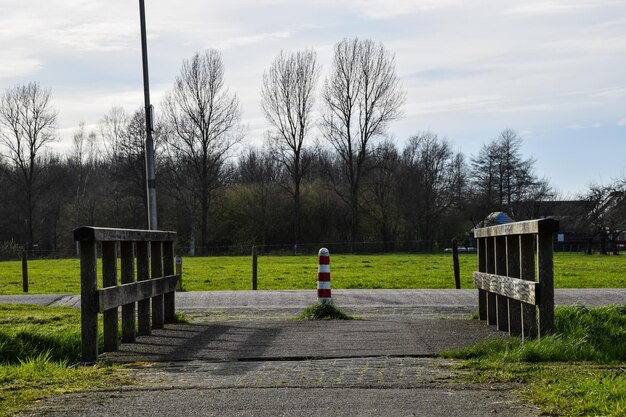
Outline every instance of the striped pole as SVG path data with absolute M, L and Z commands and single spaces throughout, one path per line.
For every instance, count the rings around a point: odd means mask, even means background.
M 318 295 L 318 302 L 324 304 L 332 304 L 331 292 L 330 279 L 330 268 L 329 251 L 325 248 L 320 248 L 318 256 L 319 261 L 318 264 L 318 285 L 317 289 Z

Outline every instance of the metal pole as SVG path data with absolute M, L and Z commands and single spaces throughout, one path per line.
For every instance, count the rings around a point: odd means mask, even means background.
M 146 168 L 147 192 L 148 228 L 151 230 L 157 230 L 157 218 L 156 195 L 154 145 L 152 135 L 154 128 L 153 109 L 150 103 L 149 80 L 148 68 L 147 45 L 146 33 L 145 10 L 144 0 L 139 0 L 141 33 L 143 72 L 146 130 L 146 142 L 145 146 Z
M 453 239 L 452 242 L 453 264 L 455 283 L 456 290 L 461 288 L 460 277 L 459 257 L 458 252 L 458 243 L 456 239 Z

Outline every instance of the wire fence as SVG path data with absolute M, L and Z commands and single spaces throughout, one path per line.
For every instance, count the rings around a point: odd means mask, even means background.
M 175 250 L 178 255 L 187 256 L 251 256 L 253 246 L 259 256 L 316 255 L 321 247 L 325 247 L 333 254 L 374 254 L 397 253 L 411 253 L 418 254 L 451 252 L 452 245 L 451 240 L 438 240 L 436 241 L 384 241 L 348 242 L 326 242 L 291 244 L 254 244 L 250 243 L 242 244 L 218 245 L 189 247 L 185 242 L 177 242 Z M 597 241 L 590 243 L 582 239 L 575 242 L 554 242 L 554 252 L 589 253 L 602 253 L 603 247 L 601 243 Z M 26 253 L 28 259 L 66 259 L 77 258 L 81 255 L 76 247 L 57 249 L 42 249 L 34 248 Z M 4 242 L 0 242 L 0 261 L 17 261 L 22 259 L 25 251 L 22 245 L 8 245 Z M 458 242 L 460 252 L 468 252 L 473 253 L 477 250 L 470 239 Z M 626 250 L 626 242 L 620 242 L 616 245 L 619 252 Z M 605 252 L 612 253 L 614 249 L 609 245 L 604 245 Z

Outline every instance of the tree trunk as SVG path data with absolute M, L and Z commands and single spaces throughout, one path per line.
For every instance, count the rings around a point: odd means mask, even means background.
M 195 215 L 192 215 L 191 218 L 190 230 L 189 251 L 189 256 L 195 256 L 196 252 L 196 242 L 195 237 L 197 224 Z
M 298 178 L 295 182 L 294 199 L 294 245 L 300 244 L 300 223 L 301 219 L 300 194 L 300 182 Z
M 356 244 L 359 240 L 359 232 L 360 214 L 358 204 L 358 188 L 353 189 L 350 201 L 351 201 L 351 252 L 354 252 Z
M 207 247 L 208 223 L 208 212 L 209 206 L 208 197 L 207 193 L 203 191 L 202 195 L 201 208 L 201 240 L 200 238 L 201 243 L 200 254 L 203 255 L 206 253 Z

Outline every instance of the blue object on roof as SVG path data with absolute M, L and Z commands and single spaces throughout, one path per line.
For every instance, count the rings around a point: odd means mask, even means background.
M 507 213 L 499 211 L 501 212 L 492 212 L 481 222 L 480 227 L 485 227 L 498 225 L 510 223 L 515 222 Z

